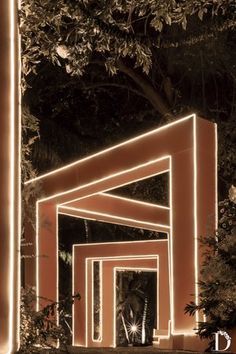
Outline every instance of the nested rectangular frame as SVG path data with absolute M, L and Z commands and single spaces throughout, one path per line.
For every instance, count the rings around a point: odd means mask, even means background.
M 40 282 L 45 285 L 40 285 L 38 276 L 37 284 L 38 294 L 51 299 L 57 299 L 58 267 L 56 258 L 57 246 L 57 238 L 51 238 L 52 233 L 57 234 L 57 214 L 61 213 L 76 217 L 89 218 L 107 222 L 120 223 L 124 225 L 145 228 L 158 231 L 162 223 L 153 222 L 153 214 L 150 221 L 137 219 L 128 218 L 121 215 L 119 210 L 110 215 L 99 210 L 96 205 L 96 198 L 107 197 L 104 192 L 142 178 L 140 171 L 144 171 L 145 177 L 169 170 L 170 180 L 170 209 L 165 211 L 169 214 L 169 223 L 165 225 L 165 229 L 169 234 L 170 281 L 171 285 L 171 334 L 192 334 L 200 315 L 196 313 L 196 322 L 183 316 L 183 305 L 189 300 L 189 294 L 195 292 L 195 299 L 198 303 L 198 280 L 201 255 L 198 244 L 198 236 L 206 233 L 206 226 L 209 215 L 214 220 L 212 229 L 216 227 L 217 193 L 216 188 L 217 138 L 216 127 L 211 123 L 197 117 L 194 114 L 110 148 L 28 182 L 33 184 L 41 179 L 46 193 L 45 197 L 37 201 L 37 255 L 46 254 L 47 258 L 41 259 L 37 256 L 37 274 L 42 273 L 50 264 L 52 271 L 52 284 L 56 278 L 55 286 L 48 290 L 45 284 L 45 279 L 41 278 Z M 149 173 L 157 161 L 161 163 L 169 160 L 169 165 L 161 168 L 159 172 Z M 40 220 L 44 213 L 47 217 L 51 224 L 51 234 L 44 226 Z M 54 246 L 50 250 L 43 240 L 48 235 L 53 241 Z M 92 207 L 81 207 L 90 200 L 94 203 Z M 143 216 L 149 207 L 143 203 Z M 189 270 L 189 276 L 184 275 L 186 268 L 185 261 Z M 185 278 L 180 281 L 185 285 L 179 289 L 180 276 Z M 78 171 L 80 171 L 80 182 L 78 186 Z M 130 199 L 130 209 L 135 205 Z M 179 243 L 185 243 L 185 248 L 181 247 Z M 182 215 L 185 214 L 184 223 Z
M 94 303 L 93 266 L 94 262 L 100 262 L 100 267 L 104 268 L 103 266 L 104 262 L 108 262 L 112 265 L 113 269 L 113 278 L 111 282 L 113 285 L 113 296 L 114 300 L 113 305 L 113 347 L 116 347 L 116 287 L 115 283 L 116 271 L 119 270 L 148 271 L 152 270 L 156 272 L 157 280 L 157 292 L 156 296 L 157 306 L 157 330 L 159 327 L 159 312 L 158 308 L 159 302 L 159 279 L 158 275 L 159 267 L 158 265 L 159 261 L 158 256 L 143 256 L 141 255 L 137 256 L 133 256 L 115 257 L 108 258 L 102 257 L 98 259 L 92 259 L 86 258 L 88 272 L 86 276 L 86 304 L 88 301 L 88 306 L 86 306 L 86 318 L 88 319 L 90 317 L 88 313 L 91 313 L 91 337 L 86 339 L 86 346 L 89 346 L 88 342 L 92 339 L 92 342 L 100 342 L 102 346 L 104 346 L 102 334 L 103 330 L 102 316 L 103 308 L 102 304 L 103 302 L 103 289 L 102 282 L 104 272 L 104 278 L 107 279 L 108 275 L 105 269 L 100 269 L 100 304 L 101 308 L 100 319 L 100 331 L 101 335 L 99 340 L 94 340 L 94 316 L 93 318 Z M 89 285 L 90 284 L 89 279 L 91 279 L 92 291 L 88 291 Z M 86 333 L 89 336 L 88 320 L 86 319 L 87 327 Z M 88 263 L 92 263 L 91 267 L 89 269 Z M 149 260 L 154 260 L 155 265 Z M 90 308 L 93 311 L 89 311 Z M 156 336 L 155 330 L 154 335 Z M 91 302 L 91 306 L 89 305 Z
M 168 247 L 168 239 L 164 240 L 136 241 L 102 243 L 96 244 L 79 244 L 73 246 L 73 293 L 81 292 L 81 301 L 73 305 L 73 345 L 78 346 L 92 346 L 92 340 L 91 321 L 88 325 L 88 319 L 92 317 L 92 277 L 92 262 L 100 260 L 103 264 L 103 277 L 106 281 L 106 286 L 102 283 L 102 287 L 110 290 L 113 294 L 106 295 L 106 321 L 104 320 L 105 325 L 113 326 L 112 332 L 108 326 L 105 332 L 106 338 L 96 346 L 115 346 L 115 308 L 107 310 L 107 303 L 112 308 L 114 305 L 114 277 L 113 271 L 115 267 L 127 266 L 131 269 L 131 262 L 138 268 L 138 263 L 156 260 L 154 261 L 159 274 L 158 281 L 163 290 L 161 294 L 157 298 L 158 323 L 158 329 L 162 333 L 168 334 L 168 325 L 170 314 L 170 292 L 169 277 L 165 277 L 169 272 Z M 105 271 L 106 264 L 112 266 L 112 269 Z M 161 301 L 162 307 L 159 312 L 159 298 Z M 157 330 L 154 335 L 159 335 Z M 159 323 L 161 323 L 161 328 L 159 328 Z M 160 269 L 163 269 L 160 275 Z M 108 332 L 111 332 L 109 337 Z

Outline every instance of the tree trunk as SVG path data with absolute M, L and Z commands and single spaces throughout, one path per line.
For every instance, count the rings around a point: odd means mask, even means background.
M 146 79 L 137 73 L 131 68 L 125 65 L 123 61 L 122 60 L 118 60 L 118 66 L 119 70 L 127 75 L 141 88 L 144 93 L 146 97 L 152 105 L 164 118 L 173 117 L 173 115 L 171 111 L 169 106 L 161 96 Z

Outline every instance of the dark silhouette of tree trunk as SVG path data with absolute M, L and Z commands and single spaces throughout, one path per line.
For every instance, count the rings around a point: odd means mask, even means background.
M 124 73 L 128 76 L 141 88 L 144 93 L 146 97 L 152 105 L 164 118 L 173 117 L 173 115 L 170 108 L 168 104 L 152 85 L 145 78 L 139 74 L 134 70 L 126 65 L 122 60 L 119 60 L 117 64 L 120 71 Z

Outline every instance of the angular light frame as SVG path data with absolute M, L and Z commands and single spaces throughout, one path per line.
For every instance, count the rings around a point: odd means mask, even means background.
M 31 184 L 41 182 L 44 192 L 44 197 L 36 201 L 36 236 L 37 242 L 35 246 L 36 254 L 36 268 L 31 266 L 26 269 L 26 277 L 32 284 L 36 283 L 38 296 L 54 300 L 58 300 L 58 214 L 65 214 L 74 217 L 83 218 L 169 233 L 168 242 L 169 272 L 167 276 L 170 283 L 170 334 L 175 335 L 194 335 L 194 331 L 200 318 L 198 312 L 194 318 L 185 316 L 183 312 L 185 304 L 191 300 L 190 294 L 195 293 L 195 300 L 198 304 L 198 291 L 199 269 L 201 263 L 202 251 L 198 244 L 198 237 L 214 231 L 216 225 L 217 185 L 217 158 L 216 154 L 217 146 L 216 125 L 193 114 L 130 140 L 38 177 L 26 183 Z M 118 187 L 165 172 L 169 172 L 169 193 L 170 207 L 166 208 L 126 198 L 118 197 L 106 192 Z M 124 214 L 120 204 L 126 207 L 126 214 Z M 51 275 L 46 274 L 50 267 Z M 36 275 L 31 271 L 36 269 Z M 28 234 L 28 241 L 32 240 Z

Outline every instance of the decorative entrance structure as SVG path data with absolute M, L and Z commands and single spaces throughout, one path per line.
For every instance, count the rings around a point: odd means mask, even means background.
M 144 267 L 153 267 L 153 256 L 159 263 L 155 266 L 163 291 L 157 299 L 159 321 L 157 325 L 156 339 L 161 347 L 161 338 L 167 338 L 170 347 L 172 336 L 183 336 L 182 349 L 187 348 L 188 337 L 193 335 L 201 314 L 197 313 L 195 317 L 184 316 L 184 307 L 192 299 L 191 294 L 195 294 L 195 301 L 198 302 L 198 284 L 202 253 L 198 243 L 198 237 L 214 231 L 216 227 L 217 204 L 216 155 L 217 145 L 216 126 L 194 114 L 134 138 L 41 176 L 27 182 L 30 186 L 40 182 L 45 196 L 36 200 L 36 244 L 32 252 L 36 253 L 36 265 L 32 268 L 32 260 L 26 260 L 26 281 L 31 284 L 36 284 L 38 296 L 53 300 L 58 300 L 58 214 L 65 214 L 72 217 L 90 219 L 168 233 L 167 240 L 159 241 L 124 243 L 75 245 L 73 253 L 73 276 L 74 292 L 80 291 L 82 298 L 73 310 L 73 335 L 74 345 L 87 346 L 115 346 L 114 299 L 114 272 L 117 267 L 138 267 L 139 262 Z M 107 192 L 117 187 L 166 172 L 169 174 L 169 208 L 158 205 L 115 196 Z M 92 333 L 93 322 L 92 313 L 92 276 L 91 263 L 97 260 L 102 261 L 101 276 L 108 292 L 102 291 L 102 306 L 101 335 L 99 340 L 94 340 Z M 25 226 L 28 241 L 34 242 L 33 230 L 29 224 Z

